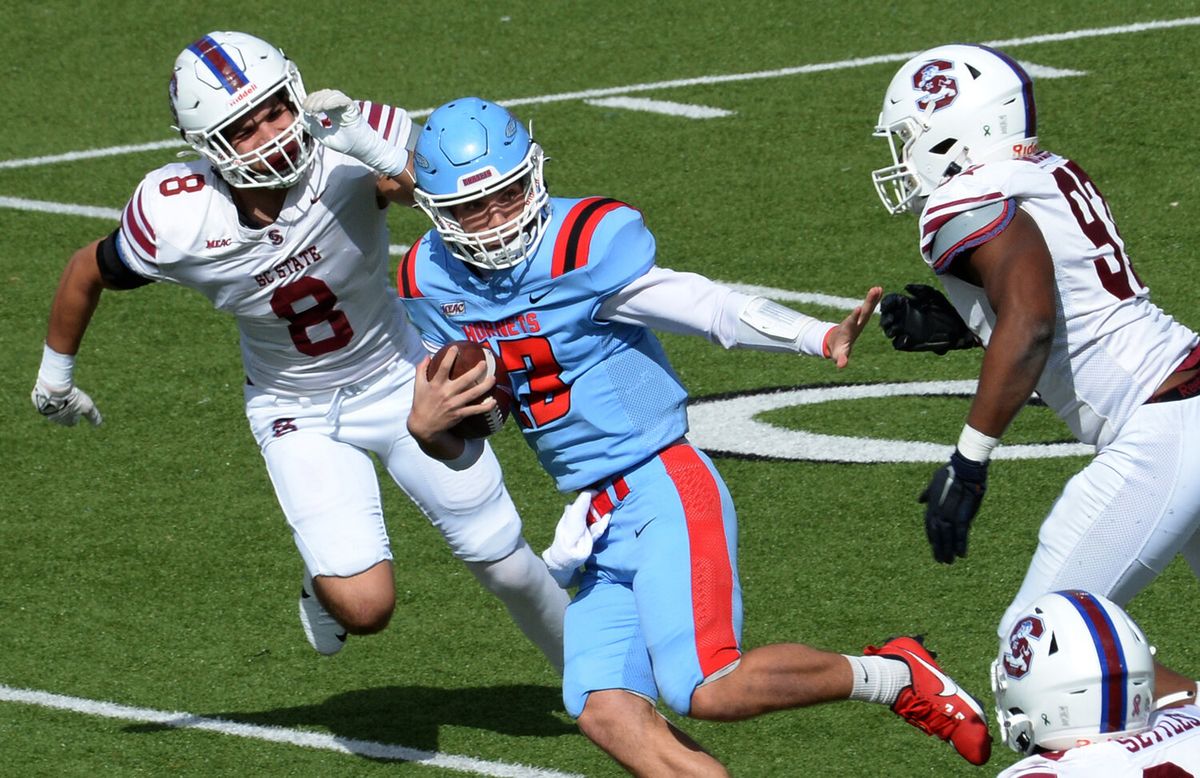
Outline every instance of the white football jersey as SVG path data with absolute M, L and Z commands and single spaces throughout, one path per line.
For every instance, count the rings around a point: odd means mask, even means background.
M 1151 727 L 1139 734 L 1067 750 L 1034 755 L 1026 758 L 999 773 L 997 778 L 1049 778 L 1053 776 L 1072 778 L 1183 778 L 1200 775 L 1200 707 L 1189 705 L 1155 712 L 1150 719 Z
M 1198 343 L 1196 334 L 1149 301 L 1148 290 L 1135 273 L 1106 202 L 1083 170 L 1069 160 L 1045 151 L 1033 157 L 982 164 L 951 178 L 930 196 L 920 219 L 922 253 L 927 263 L 939 274 L 951 303 L 986 347 L 997 318 L 982 289 L 946 273 L 957 254 L 986 242 L 1005 228 L 1018 206 L 1036 221 L 1054 262 L 1057 320 L 1051 352 L 1036 389 L 1041 399 L 1066 422 L 1079 440 L 1102 448 Z M 995 216 L 963 229 L 967 216 L 955 223 L 955 216 L 990 206 Z
M 294 396 L 326 391 L 375 373 L 399 353 L 414 355 L 423 353 L 390 288 L 386 212 L 376 200 L 376 173 L 357 160 L 316 144 L 315 159 L 304 178 L 289 190 L 276 222 L 262 229 L 242 225 L 227 185 L 204 161 L 169 164 L 147 174 L 124 209 L 117 246 L 122 259 L 132 270 L 148 278 L 174 282 L 201 292 L 219 309 L 236 316 L 245 371 L 250 382 L 268 392 Z

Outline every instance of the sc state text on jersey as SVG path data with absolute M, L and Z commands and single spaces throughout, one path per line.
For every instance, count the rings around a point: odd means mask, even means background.
M 283 280 L 311 265 L 321 260 L 323 256 L 314 244 L 287 258 L 274 265 L 271 269 L 264 272 L 254 274 L 254 279 L 259 287 L 264 287 L 277 280 Z

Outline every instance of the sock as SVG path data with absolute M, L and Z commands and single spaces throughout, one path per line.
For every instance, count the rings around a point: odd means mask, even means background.
M 901 690 L 912 683 L 911 673 L 906 663 L 881 656 L 854 656 L 844 655 L 851 665 L 854 681 L 849 699 L 885 704 L 889 706 L 894 703 Z
M 557 672 L 563 673 L 563 619 L 570 597 L 554 580 L 543 562 L 522 538 L 521 544 L 512 554 L 500 560 L 491 562 L 466 562 L 467 567 L 481 584 L 503 602 L 514 622 L 531 642 L 545 655 Z

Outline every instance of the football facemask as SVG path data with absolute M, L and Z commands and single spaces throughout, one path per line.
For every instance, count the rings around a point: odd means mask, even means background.
M 279 49 L 258 38 L 239 32 L 212 32 L 188 46 L 176 59 L 170 85 L 170 99 L 175 125 L 189 145 L 212 165 L 231 186 L 243 188 L 287 188 L 298 182 L 313 161 L 313 140 L 304 129 L 299 108 L 306 94 L 298 69 Z M 255 148 L 238 153 L 227 138 L 228 130 L 275 96 L 281 99 L 291 115 L 291 122 L 274 137 Z

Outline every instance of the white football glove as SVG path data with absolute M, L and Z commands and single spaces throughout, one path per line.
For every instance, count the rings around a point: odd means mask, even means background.
M 48 386 L 39 379 L 36 383 L 31 395 L 33 404 L 40 414 L 52 422 L 66 426 L 75 426 L 81 417 L 87 419 L 94 427 L 102 424 L 102 416 L 90 396 L 78 388 L 73 386 L 63 389 Z
M 408 150 L 402 145 L 391 145 L 373 129 L 364 118 L 357 102 L 338 90 L 321 89 L 307 95 L 303 102 L 302 118 L 308 131 L 317 141 L 334 150 L 352 156 L 386 176 L 396 176 L 403 172 L 408 162 Z
M 592 508 L 592 502 L 597 493 L 595 490 L 582 490 L 574 502 L 565 508 L 556 528 L 554 542 L 542 554 L 542 558 L 556 582 L 563 588 L 571 587 L 576 581 L 579 569 L 591 554 L 595 539 L 601 536 L 608 527 L 610 514 L 596 515 Z M 589 514 L 593 519 L 593 524 L 588 524 Z

